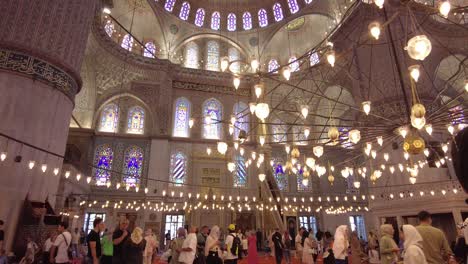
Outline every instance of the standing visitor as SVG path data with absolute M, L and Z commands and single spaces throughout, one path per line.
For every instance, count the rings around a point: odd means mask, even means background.
M 316 262 L 317 257 L 319 252 L 318 251 L 319 245 L 316 238 L 315 237 L 313 233 L 313 232 L 312 228 L 311 231 L 309 233 L 309 237 L 312 249 L 312 254 L 314 262 Z
M 207 238 L 209 230 L 208 226 L 203 226 L 200 231 L 197 235 L 197 255 L 195 263 L 200 264 L 205 264 L 206 262 L 206 258 L 204 252 Z
M 146 244 L 145 249 L 143 254 L 144 258 L 143 263 L 146 264 L 152 264 L 153 256 L 154 252 L 155 253 L 158 246 L 158 243 L 156 238 L 153 233 L 152 229 L 147 229 L 145 233 L 145 238 Z
M 101 257 L 102 247 L 101 249 L 100 232 L 101 232 L 106 229 L 102 219 L 100 218 L 96 218 L 93 222 L 93 228 L 89 233 L 86 240 L 87 241 L 88 249 L 88 255 L 87 264 L 99 264 L 99 258 Z
M 309 232 L 305 231 L 303 233 L 303 242 L 302 247 L 303 245 L 302 254 L 302 263 L 307 264 L 313 264 L 314 262 L 313 254 L 314 254 L 313 246 L 311 241 Z
M 263 250 L 262 249 L 262 243 L 263 235 L 260 229 L 258 228 L 256 233 L 257 249 L 259 251 Z
M 422 249 L 422 238 L 416 229 L 416 228 L 411 225 L 403 225 L 400 230 L 400 238 L 404 241 L 403 264 L 427 264 L 426 258 Z
M 242 251 L 245 257 L 246 256 L 248 255 L 248 231 L 246 231 L 245 234 L 243 234 L 241 242 L 242 246 Z
M 397 254 L 399 251 L 399 249 L 397 245 L 393 239 L 394 231 L 393 226 L 389 224 L 383 224 L 380 228 L 381 233 L 380 246 L 381 264 L 391 264 L 397 261 Z
M 286 231 L 285 229 L 282 239 L 284 246 L 283 251 L 283 255 L 287 264 L 291 264 L 291 252 L 290 254 L 292 247 L 292 239 L 287 229 Z
M 275 253 L 276 264 L 281 264 L 283 256 L 283 253 L 284 245 L 282 241 L 282 237 L 280 233 L 278 228 L 276 228 L 275 231 L 272 236 L 272 240 L 274 245 Z
M 129 238 L 124 242 L 122 250 L 124 262 L 122 263 L 129 264 L 143 264 L 143 252 L 146 246 L 146 242 L 143 237 L 143 231 L 140 227 L 135 227 Z
M 323 263 L 326 264 L 335 264 L 335 260 L 333 252 L 333 238 L 330 232 L 328 231 L 327 230 L 324 234 L 323 241 L 324 246 L 323 253 Z
M 179 255 L 181 251 L 183 243 L 185 239 L 186 234 L 186 230 L 182 227 L 180 227 L 177 231 L 177 238 L 171 241 L 170 250 L 171 248 L 171 257 L 170 264 L 179 264 Z
M 227 253 L 225 259 L 224 264 L 237 264 L 238 257 L 241 244 L 240 240 L 237 236 L 235 232 L 235 225 L 231 223 L 228 227 L 228 231 L 229 233 L 226 238 L 226 247 Z
M 295 238 L 296 258 L 297 257 L 300 263 L 302 263 L 303 248 L 302 243 L 302 239 L 303 233 L 305 230 L 302 226 L 299 230 L 299 231 Z
M 336 229 L 334 238 L 333 247 L 333 252 L 336 264 L 346 264 L 347 262 L 348 250 L 349 245 L 348 238 L 348 227 L 345 225 L 341 225 Z
M 100 261 L 101 264 L 112 264 L 113 252 L 113 247 L 112 232 L 108 231 L 106 231 L 101 239 L 102 251 L 102 255 Z
M 210 232 L 209 236 L 207 236 L 205 245 L 204 254 L 206 257 L 206 264 L 221 264 L 222 262 L 221 258 L 220 257 L 220 244 L 219 239 L 220 235 L 220 231 L 219 227 L 215 225 L 216 226 L 213 226 Z
M 21 259 L 20 264 L 30 264 L 34 263 L 35 257 L 35 255 L 39 249 L 37 245 L 32 239 L 30 236 L 27 236 L 26 239 L 27 244 L 25 256 Z
M 258 262 L 258 258 L 257 247 L 258 243 L 257 239 L 258 235 L 255 232 L 255 230 L 252 230 L 248 236 L 248 254 L 247 256 L 248 264 L 257 264 Z
M 443 232 L 439 229 L 432 226 L 432 219 L 430 214 L 426 211 L 421 211 L 418 216 L 420 223 L 416 228 L 423 240 L 422 244 L 424 253 L 429 264 L 436 264 L 445 263 L 447 259 L 453 255 L 446 238 Z
M 72 237 L 71 233 L 67 230 L 68 226 L 68 222 L 61 222 L 58 226 L 58 234 L 50 251 L 50 261 L 51 263 L 62 264 L 69 263 L 70 260 L 68 254 L 68 250 L 71 244 Z
M 360 264 L 362 263 L 362 259 L 365 258 L 366 254 L 363 253 L 361 243 L 358 237 L 358 235 L 356 231 L 353 231 L 351 234 L 350 246 L 351 248 L 351 263 L 354 264 Z
M 182 245 L 181 252 L 179 258 L 179 262 L 182 263 L 187 264 L 191 264 L 194 262 L 196 253 L 197 251 L 197 237 L 196 233 L 197 229 L 195 226 L 190 226 L 189 229 L 189 233 L 187 237 L 184 241 Z
M 171 242 L 171 236 L 170 231 L 169 229 L 165 235 L 165 242 L 166 250 L 170 248 Z
M 128 230 L 129 221 L 125 218 L 120 221 L 119 226 L 114 232 L 112 237 L 114 246 L 113 251 L 113 259 L 112 263 L 115 264 L 124 264 L 123 259 L 123 244 L 125 243 L 129 236 Z
M 462 223 L 458 225 L 457 231 L 458 235 L 456 240 L 454 249 L 453 251 L 455 255 L 457 262 L 463 264 L 467 264 L 468 252 L 468 244 L 464 234 L 464 230 L 468 229 L 468 225 L 466 226 Z
M 50 251 L 53 245 L 56 238 L 56 234 L 57 233 L 53 232 L 49 234 L 49 236 L 44 243 L 42 255 L 42 260 L 43 264 L 49 264 L 50 262 Z
M 72 238 L 71 246 L 72 252 L 72 256 L 74 257 L 78 257 L 79 255 L 79 249 L 78 244 L 79 246 L 80 235 L 78 227 L 77 229 L 76 227 L 72 233 L 71 232 Z

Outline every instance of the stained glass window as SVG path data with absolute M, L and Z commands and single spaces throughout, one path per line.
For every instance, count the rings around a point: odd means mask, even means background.
M 190 42 L 185 46 L 185 61 L 184 63 L 185 67 L 190 68 L 198 69 L 199 67 L 199 48 L 198 46 L 194 41 Z
M 136 134 L 143 134 L 144 132 L 144 125 L 145 113 L 144 109 L 138 106 L 137 106 L 130 108 L 128 112 L 127 123 L 127 133 Z
M 252 29 L 252 17 L 250 12 L 245 12 L 243 15 L 243 26 L 244 30 L 248 30 Z
M 349 216 L 349 221 L 351 229 L 351 231 L 356 231 L 359 237 L 361 237 L 365 240 L 367 240 L 367 236 L 365 227 L 364 218 L 364 217 L 360 215 L 356 215 L 354 216 Z
M 141 148 L 136 146 L 133 146 L 128 148 L 125 152 L 124 157 L 123 172 L 124 174 L 123 179 L 126 185 L 132 187 L 139 185 L 142 174 L 143 166 L 143 152 Z
M 313 66 L 319 63 L 320 61 L 320 59 L 317 52 L 313 52 L 310 56 L 310 66 Z
M 245 103 L 241 102 L 234 104 L 234 108 L 233 111 L 236 117 L 236 121 L 234 125 L 234 139 L 238 139 L 239 134 L 242 129 L 248 133 L 249 131 L 249 111 L 248 107 Z
M 145 48 L 143 54 L 144 57 L 153 58 L 155 58 L 156 51 L 156 47 L 154 43 L 150 41 L 145 44 Z
M 308 4 L 312 3 L 313 0 L 305 0 L 305 3 Z
M 271 59 L 268 64 L 268 72 L 273 73 L 278 73 L 278 69 L 280 65 L 279 64 L 277 60 L 275 59 Z
M 317 224 L 316 217 L 314 216 L 300 216 L 299 219 L 300 225 L 298 226 L 306 228 L 307 230 L 312 229 L 312 234 L 316 234 L 317 230 Z
M 171 159 L 171 168 L 170 179 L 169 179 L 175 186 L 179 186 L 185 183 L 186 179 L 187 171 L 187 158 L 185 154 L 180 151 L 175 152 L 177 153 L 172 154 Z
M 287 129 L 286 125 L 285 125 L 278 119 L 277 119 L 272 122 L 274 123 L 272 126 L 272 141 L 276 143 L 281 143 L 287 141 L 287 134 L 286 136 Z
M 303 183 L 303 178 L 304 180 L 303 171 L 302 169 L 300 170 L 299 170 L 296 176 L 297 182 L 297 190 L 300 191 L 312 191 L 312 184 L 309 177 L 309 180 L 307 185 L 305 185 Z
M 288 0 L 288 3 L 289 9 L 292 15 L 293 14 L 294 14 L 298 12 L 299 11 L 299 7 L 297 1 L 298 0 Z
M 206 59 L 207 63 L 206 64 L 206 69 L 209 70 L 215 71 L 219 71 L 219 43 L 216 41 L 212 40 L 207 42 L 206 49 L 207 58 Z
M 219 30 L 220 28 L 220 13 L 216 11 L 212 13 L 211 22 L 211 29 L 215 30 Z
M 236 15 L 233 13 L 229 13 L 227 19 L 227 27 L 228 31 L 235 31 L 236 29 Z
M 236 168 L 235 175 L 233 183 L 234 188 L 235 187 L 246 187 L 247 185 L 247 168 L 245 164 L 245 160 L 243 156 L 239 155 L 237 155 L 236 158 Z
M 268 22 L 267 13 L 265 9 L 260 9 L 258 13 L 258 18 L 260 27 L 264 27 L 268 26 Z
M 307 145 L 307 139 L 304 133 L 304 127 L 300 126 L 294 126 L 293 129 L 293 135 L 294 143 L 297 145 Z
M 189 135 L 189 130 L 190 108 L 190 102 L 185 98 L 182 97 L 177 99 L 175 103 L 174 124 L 173 136 L 176 137 L 188 137 Z
M 133 50 L 132 49 L 133 43 L 133 38 L 130 34 L 126 34 L 123 38 L 122 40 L 121 47 L 129 51 Z
M 273 11 L 274 17 L 277 22 L 282 20 L 284 18 L 283 13 L 283 11 L 280 3 L 275 3 L 273 7 Z
M 229 61 L 231 62 L 236 61 L 240 59 L 240 52 L 235 48 L 232 47 L 228 49 L 228 53 Z M 230 69 L 235 73 L 239 73 L 240 71 L 240 64 L 239 62 L 235 62 L 230 65 Z
M 106 34 L 110 37 L 112 37 L 114 30 L 114 24 L 109 20 L 108 20 L 105 25 L 104 27 Z
M 196 26 L 201 27 L 203 26 L 205 17 L 205 10 L 202 8 L 198 8 L 196 12 L 195 23 Z
M 95 151 L 94 162 L 94 174 L 96 182 L 96 185 L 101 186 L 106 185 L 107 182 L 110 181 L 111 175 L 112 166 L 113 158 L 113 150 L 108 144 L 104 144 L 97 147 Z
M 175 4 L 175 0 L 166 0 L 164 7 L 168 12 L 172 12 Z
M 203 113 L 204 119 L 203 130 L 203 134 L 204 138 L 209 139 L 221 139 L 221 131 L 222 123 L 220 122 L 222 119 L 222 107 L 221 103 L 217 100 L 213 98 L 206 100 L 203 106 Z
M 104 108 L 101 113 L 101 119 L 99 131 L 104 132 L 117 132 L 118 121 L 119 115 L 119 108 L 114 104 L 109 104 L 104 107 Z
M 287 191 L 288 189 L 288 176 L 284 169 L 282 164 L 278 161 L 279 162 L 275 162 L 273 166 L 273 174 L 279 190 L 283 191 Z
M 187 2 L 183 2 L 181 7 L 179 15 L 180 19 L 185 20 L 187 20 L 189 15 L 190 9 L 190 4 Z
M 295 72 L 299 70 L 300 65 L 299 62 L 295 56 L 294 56 L 290 57 L 290 58 L 288 62 L 290 63 L 291 72 Z

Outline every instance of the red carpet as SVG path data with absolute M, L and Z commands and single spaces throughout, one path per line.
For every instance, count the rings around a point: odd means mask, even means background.
M 275 261 L 274 257 L 268 256 L 259 256 L 259 259 L 258 264 L 270 264 L 275 263 Z M 244 258 L 237 263 L 239 264 L 247 264 L 247 258 Z M 322 259 L 320 255 L 317 259 L 317 262 L 314 263 L 318 264 L 323 264 Z M 297 259 L 293 257 L 292 262 L 292 264 L 301 264 Z M 156 260 L 157 261 L 153 264 L 167 264 L 167 262 Z M 282 263 L 286 264 L 285 260 L 283 259 Z

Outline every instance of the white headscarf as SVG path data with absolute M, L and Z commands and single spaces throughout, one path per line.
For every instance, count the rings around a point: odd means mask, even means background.
M 404 248 L 405 250 L 410 246 L 414 245 L 419 247 L 422 248 L 422 242 L 423 240 L 421 236 L 415 227 L 411 225 L 403 225 L 404 241 Z
M 206 240 L 204 252 L 205 252 L 205 256 L 208 256 L 210 249 L 211 251 L 210 245 L 212 245 L 212 243 L 219 240 L 220 234 L 220 230 L 219 226 L 216 225 L 212 227 L 209 235 Z
M 336 229 L 334 239 L 333 248 L 333 252 L 335 256 L 335 258 L 339 259 L 343 259 L 346 257 L 347 253 L 346 251 L 349 245 L 349 243 L 347 239 L 346 240 L 348 227 L 345 225 L 341 225 Z
M 220 236 L 220 230 L 219 226 L 216 225 L 212 227 L 210 232 L 209 237 L 210 235 L 213 239 L 218 240 Z
M 404 264 L 427 264 L 427 262 L 423 251 L 422 250 L 422 242 L 423 240 L 416 228 L 411 225 L 403 225 L 402 230 L 403 228 L 404 240 Z

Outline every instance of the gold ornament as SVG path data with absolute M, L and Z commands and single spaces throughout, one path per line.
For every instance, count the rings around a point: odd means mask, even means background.
M 404 141 L 403 146 L 404 151 L 408 153 L 413 155 L 417 155 L 423 152 L 425 147 L 425 143 L 423 138 L 422 138 L 418 135 L 412 133 L 406 137 Z
M 296 147 L 294 147 L 291 152 L 291 157 L 293 158 L 297 158 L 295 159 L 299 158 L 300 154 L 299 149 Z
M 426 110 L 423 104 L 418 103 L 413 105 L 411 111 L 413 116 L 417 118 L 423 118 L 425 116 Z
M 328 131 L 328 135 L 330 140 L 332 141 L 336 141 L 339 137 L 339 130 L 335 127 L 330 127 Z

